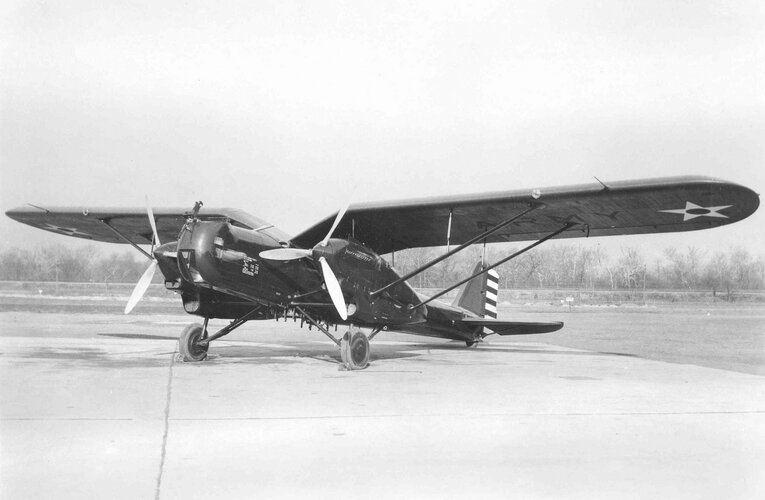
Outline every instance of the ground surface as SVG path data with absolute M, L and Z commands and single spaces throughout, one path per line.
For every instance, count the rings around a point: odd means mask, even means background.
M 501 317 L 566 320 L 565 330 L 545 336 L 494 338 L 475 349 L 465 349 L 462 344 L 389 333 L 380 334 L 373 342 L 372 366 L 361 372 L 339 371 L 337 349 L 316 331 L 300 330 L 294 323 L 251 323 L 212 346 L 210 360 L 195 365 L 176 362 L 176 338 L 189 316 L 152 314 L 125 317 L 111 314 L 30 312 L 7 307 L 0 315 L 0 379 L 0 498 L 216 498 L 289 497 L 334 498 L 341 496 L 400 497 L 667 498 L 765 498 L 765 307 L 658 308 L 581 308 L 568 312 L 546 308 L 504 308 Z

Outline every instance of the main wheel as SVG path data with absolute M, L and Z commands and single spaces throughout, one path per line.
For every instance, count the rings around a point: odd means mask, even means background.
M 369 364 L 370 348 L 368 339 L 364 333 L 360 331 L 349 331 L 342 337 L 340 348 L 342 362 L 348 370 L 358 370 L 366 368 Z
M 179 351 L 184 362 L 196 362 L 204 360 L 207 357 L 208 345 L 201 345 L 198 343 L 204 332 L 203 326 L 199 324 L 189 324 L 183 331 L 179 339 Z

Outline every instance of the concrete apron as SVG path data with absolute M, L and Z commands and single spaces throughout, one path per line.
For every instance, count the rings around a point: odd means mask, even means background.
M 212 347 L 209 361 L 187 365 L 174 360 L 174 340 L 119 338 L 5 337 L 1 361 L 3 386 L 1 394 L 1 498 L 251 498 L 255 496 L 330 498 L 345 495 L 387 498 L 416 497 L 590 497 L 752 498 L 765 496 L 765 386 L 761 376 L 499 338 L 469 351 L 459 344 L 392 334 L 381 335 L 373 341 L 372 366 L 361 372 L 340 371 L 334 346 L 318 337 L 293 334 L 283 343 L 223 339 Z

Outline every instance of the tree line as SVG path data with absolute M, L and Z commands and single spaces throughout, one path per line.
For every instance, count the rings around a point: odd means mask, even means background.
M 29 249 L 11 248 L 0 253 L 0 280 L 11 281 L 52 281 L 75 282 L 124 283 L 137 282 L 148 265 L 148 259 L 138 261 L 132 254 L 115 252 L 105 255 L 93 246 L 71 248 L 60 245 L 48 245 Z
M 740 247 L 724 251 L 708 252 L 695 247 L 665 249 L 658 258 L 649 258 L 637 248 L 627 247 L 611 252 L 574 243 L 556 242 L 546 247 L 538 247 L 498 267 L 501 289 L 560 288 L 610 290 L 659 289 L 712 290 L 723 292 L 765 289 L 765 255 L 754 255 Z M 125 252 L 104 254 L 94 246 L 72 248 L 61 245 L 49 245 L 28 249 L 13 248 L 0 252 L 0 280 L 123 283 L 136 283 L 147 266 L 146 260 Z M 482 247 L 476 246 L 458 254 L 414 277 L 409 281 L 415 288 L 443 288 L 467 276 L 482 257 Z M 405 250 L 384 256 L 402 273 L 412 271 L 444 252 L 444 247 Z M 485 262 L 493 263 L 520 248 L 506 244 L 487 246 Z M 154 280 L 162 281 L 158 272 Z
M 607 252 L 599 246 L 595 248 L 574 243 L 556 243 L 543 247 L 538 247 L 497 267 L 500 278 L 500 289 L 554 289 L 565 288 L 585 290 L 624 290 L 649 289 L 684 290 L 712 290 L 722 292 L 765 289 L 765 255 L 753 255 L 743 248 L 736 247 L 726 251 L 707 252 L 695 247 L 665 249 L 658 258 L 647 256 L 636 247 L 623 247 L 617 251 Z M 410 282 L 415 288 L 442 288 L 467 276 L 482 257 L 481 249 L 476 247 L 455 256 L 412 278 Z M 391 256 L 398 270 L 405 273 L 415 269 L 444 252 L 445 248 L 422 248 L 403 251 Z M 484 259 L 487 264 L 496 262 L 521 248 L 508 245 L 489 245 Z

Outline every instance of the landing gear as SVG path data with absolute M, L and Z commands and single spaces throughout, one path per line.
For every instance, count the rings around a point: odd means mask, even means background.
M 370 348 L 369 341 L 366 335 L 360 331 L 349 330 L 343 337 L 340 342 L 340 349 L 341 359 L 347 370 L 358 370 L 366 368 L 369 364 Z
M 206 358 L 209 344 L 200 342 L 203 338 L 205 331 L 204 325 L 199 324 L 189 324 L 183 331 L 179 339 L 179 350 L 183 362 L 197 362 L 202 361 Z
M 183 331 L 179 339 L 179 350 L 183 361 L 192 362 L 202 361 L 207 357 L 207 353 L 210 342 L 226 335 L 245 323 L 250 319 L 260 313 L 261 306 L 257 306 L 245 315 L 235 320 L 231 321 L 228 325 L 211 335 L 208 335 L 207 328 L 209 318 L 205 318 L 204 325 L 194 324 L 188 325 Z
M 340 348 L 341 359 L 343 364 L 347 370 L 360 370 L 366 368 L 369 364 L 369 358 L 370 350 L 369 339 L 364 333 L 357 329 L 352 328 L 348 330 L 340 341 L 336 338 L 319 322 L 298 305 L 294 307 L 302 316 L 306 320 L 322 332 Z M 370 338 L 377 334 L 383 328 L 378 328 L 371 333 Z

